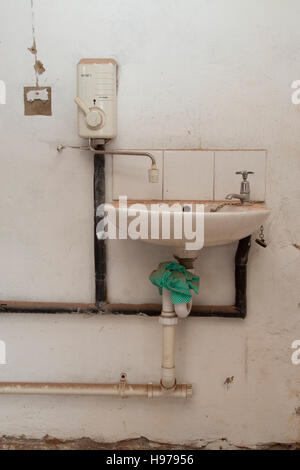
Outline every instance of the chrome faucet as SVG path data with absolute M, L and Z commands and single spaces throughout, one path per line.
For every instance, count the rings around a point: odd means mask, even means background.
M 235 174 L 242 175 L 243 179 L 241 183 L 240 192 L 240 194 L 228 194 L 225 199 L 227 200 L 238 199 L 242 202 L 241 203 L 246 205 L 249 204 L 250 200 L 250 184 L 248 180 L 248 175 L 250 174 L 254 174 L 254 172 L 252 171 L 242 170 L 244 171 L 239 171 Z

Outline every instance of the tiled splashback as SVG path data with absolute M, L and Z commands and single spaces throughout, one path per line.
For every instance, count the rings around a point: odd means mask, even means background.
M 241 179 L 241 175 L 235 175 L 236 171 L 245 169 L 255 171 L 254 175 L 249 176 L 251 187 L 251 200 L 265 201 L 266 185 L 266 151 L 262 150 L 156 150 L 148 149 L 156 158 L 160 173 L 159 182 L 155 184 L 148 181 L 148 170 L 151 164 L 148 158 L 140 156 L 113 156 L 113 200 L 126 195 L 128 199 L 141 200 L 172 200 L 176 199 L 183 200 L 223 200 L 228 193 L 239 193 Z
M 167 200 L 177 199 L 182 200 L 186 199 L 197 200 L 201 199 L 208 200 L 213 199 L 214 163 L 214 152 L 198 151 L 164 151 L 164 166 L 163 189 L 163 198 Z

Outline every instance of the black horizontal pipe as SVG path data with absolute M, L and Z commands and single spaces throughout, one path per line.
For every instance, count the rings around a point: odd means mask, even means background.
M 40 313 L 55 314 L 59 313 L 110 314 L 116 314 L 131 315 L 144 314 L 148 316 L 159 316 L 161 312 L 161 304 L 105 304 L 104 302 L 88 303 L 74 303 L 22 302 L 6 301 L 4 300 L 0 302 L 0 312 L 7 313 Z M 247 311 L 247 301 L 246 297 L 247 279 L 247 268 L 248 256 L 251 244 L 251 236 L 243 239 L 239 242 L 235 258 L 235 274 L 236 304 L 233 306 L 203 306 L 193 305 L 191 316 L 196 317 L 212 317 L 235 318 L 245 318 Z M 103 294 L 103 283 L 100 283 L 99 291 Z
M 18 302 L 0 301 L 0 313 L 32 313 L 55 314 L 61 313 L 74 314 L 115 314 L 132 315 L 143 314 L 149 316 L 159 316 L 161 312 L 161 304 L 141 304 L 137 305 L 133 304 L 108 304 L 102 307 L 95 304 L 66 304 L 52 303 L 30 302 Z M 193 306 L 193 308 L 190 316 L 199 317 L 214 317 L 237 318 L 242 318 L 241 314 L 235 306 Z
M 132 315 L 143 314 L 150 316 L 158 316 L 161 312 L 161 304 L 107 304 L 107 287 L 106 274 L 107 268 L 105 240 L 98 240 L 96 234 L 96 230 L 99 219 L 97 215 L 97 209 L 99 205 L 105 202 L 105 156 L 101 156 L 94 154 L 94 248 L 95 270 L 95 303 L 86 304 L 72 303 L 26 302 L 0 301 L 0 313 L 45 313 L 49 314 L 66 313 L 102 314 L 104 313 Z M 235 259 L 235 289 L 236 293 L 234 306 L 200 306 L 194 305 L 192 309 L 191 316 L 200 317 L 245 318 L 247 311 L 247 300 L 246 296 L 247 284 L 247 268 L 248 256 L 251 244 L 251 235 L 240 240 L 237 249 Z M 102 145 L 98 149 L 105 149 Z

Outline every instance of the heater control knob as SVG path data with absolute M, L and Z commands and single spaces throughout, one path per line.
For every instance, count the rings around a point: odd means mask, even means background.
M 96 128 L 100 127 L 103 121 L 102 115 L 100 110 L 92 108 L 89 113 L 87 113 L 86 117 L 87 125 L 92 128 Z
M 78 96 L 75 100 L 75 102 L 85 115 L 87 124 L 90 128 L 96 129 L 100 127 L 103 123 L 103 116 L 102 111 L 98 108 L 94 107 L 90 108 L 89 107 L 86 103 L 81 100 Z

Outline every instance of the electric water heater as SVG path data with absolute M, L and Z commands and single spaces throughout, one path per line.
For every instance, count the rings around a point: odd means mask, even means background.
M 100 139 L 111 139 L 116 136 L 117 128 L 117 104 L 116 100 L 117 84 L 117 62 L 113 59 L 82 59 L 78 64 L 77 98 L 75 100 L 78 106 L 78 133 L 81 138 Z

